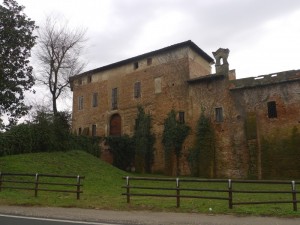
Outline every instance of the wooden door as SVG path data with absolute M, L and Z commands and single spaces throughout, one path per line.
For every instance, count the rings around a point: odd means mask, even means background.
M 115 114 L 111 116 L 110 123 L 110 136 L 121 136 L 121 118 L 119 114 Z

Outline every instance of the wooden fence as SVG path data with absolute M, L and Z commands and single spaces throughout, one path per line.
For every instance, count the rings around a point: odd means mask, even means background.
M 13 189 L 30 190 L 34 191 L 35 198 L 37 197 L 39 191 L 60 192 L 75 193 L 78 200 L 80 199 L 80 194 L 83 193 L 81 187 L 83 186 L 81 182 L 85 177 L 83 176 L 56 175 L 50 174 L 41 174 L 35 173 L 37 174 L 15 173 L 0 173 L 0 193 L 4 189 Z M 63 178 L 64 182 L 57 182 L 57 180 L 61 180 Z M 55 189 L 52 187 L 58 187 L 61 189 Z M 69 181 L 67 182 L 65 180 Z
M 296 184 L 300 182 L 292 181 L 257 180 L 250 180 L 204 179 L 162 178 L 136 177 L 131 177 L 127 176 L 122 178 L 126 180 L 126 185 L 121 187 L 126 189 L 126 193 L 121 193 L 127 197 L 127 203 L 130 203 L 132 196 L 164 197 L 176 198 L 176 206 L 180 207 L 181 198 L 196 198 L 201 199 L 222 200 L 228 202 L 228 206 L 231 210 L 234 205 L 267 204 L 271 204 L 278 203 L 276 204 L 291 203 L 293 206 L 293 210 L 297 212 L 297 203 L 300 202 L 297 198 Z M 281 195 L 274 200 L 261 200 L 253 201 L 251 197 L 258 194 L 270 194 Z M 217 183 L 223 184 L 223 189 L 217 188 L 216 187 L 212 188 L 203 187 L 203 184 L 212 184 Z M 167 186 L 162 184 L 163 182 L 172 183 L 172 186 Z M 204 193 L 214 193 L 216 194 L 204 195 L 200 195 L 199 192 Z M 241 193 L 247 195 L 247 198 L 240 197 Z M 283 195 L 289 195 L 291 196 L 282 200 Z M 131 184 L 137 181 L 141 184 L 135 185 Z M 184 182 L 186 187 L 180 187 Z M 264 188 L 267 186 L 273 187 L 269 189 Z M 241 188 L 238 184 L 243 184 L 243 188 Z M 157 185 L 161 184 L 161 186 Z

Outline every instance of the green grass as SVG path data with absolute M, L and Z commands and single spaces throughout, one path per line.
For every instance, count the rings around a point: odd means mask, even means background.
M 228 209 L 228 201 L 183 198 L 181 201 L 181 207 L 176 209 L 176 198 L 146 197 L 138 197 L 132 196 L 130 205 L 126 203 L 126 197 L 121 195 L 126 190 L 120 187 L 125 185 L 125 180 L 122 179 L 123 176 L 149 176 L 151 175 L 130 174 L 120 170 L 82 151 L 70 151 L 68 152 L 38 153 L 8 156 L 0 158 L 0 172 L 7 172 L 71 175 L 78 175 L 85 176 L 83 183 L 83 193 L 80 200 L 76 200 L 76 195 L 72 193 L 39 192 L 37 199 L 32 191 L 3 189 L 0 193 L 0 204 L 4 205 L 47 206 L 70 207 L 105 209 L 118 210 L 142 210 L 165 211 L 183 212 L 204 213 L 217 213 L 228 214 L 251 215 L 294 216 L 299 217 L 300 213 L 293 211 L 292 204 L 250 205 L 235 206 L 232 210 Z M 214 196 L 222 196 L 227 197 L 227 193 L 207 193 L 192 192 L 183 194 Z M 200 188 L 210 188 L 227 189 L 226 184 L 203 184 Z M 268 194 L 260 194 L 255 197 L 261 199 L 271 200 L 275 196 Z M 239 199 L 247 201 L 251 199 L 245 194 L 235 194 Z M 181 187 L 199 187 L 199 184 L 190 184 L 182 183 Z M 164 187 L 175 187 L 174 183 L 167 182 L 160 184 Z M 132 181 L 131 185 L 145 185 L 145 182 L 137 181 Z M 285 195 L 283 199 L 291 199 L 291 195 Z M 242 184 L 235 184 L 242 188 L 247 188 Z M 165 191 L 165 193 L 174 194 L 174 191 Z M 137 189 L 135 193 L 141 192 Z M 152 191 L 154 194 L 158 191 Z M 212 211 L 208 210 L 212 207 Z

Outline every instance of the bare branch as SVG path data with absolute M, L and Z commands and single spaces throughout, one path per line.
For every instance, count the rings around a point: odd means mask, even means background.
M 36 54 L 40 67 L 36 77 L 36 79 L 40 84 L 48 87 L 52 96 L 53 106 L 53 112 L 57 113 L 56 101 L 64 91 L 65 93 L 69 85 L 69 77 L 73 76 L 83 71 L 85 63 L 81 62 L 81 55 L 85 41 L 86 29 L 70 29 L 67 22 L 61 23 L 58 19 L 48 16 L 46 19 L 45 23 L 38 31 L 38 49 Z

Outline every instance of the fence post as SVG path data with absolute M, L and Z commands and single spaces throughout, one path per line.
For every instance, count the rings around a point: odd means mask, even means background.
M 179 178 L 176 178 L 176 196 L 177 202 L 176 207 L 179 208 L 180 206 L 180 187 Z
M 2 189 L 2 173 L 0 171 L 0 193 Z
M 127 176 L 126 179 L 126 183 L 127 197 L 127 203 L 130 203 L 130 189 L 129 176 Z
M 297 205 L 296 190 L 296 186 L 295 181 L 292 181 L 292 192 L 293 206 L 293 210 L 296 211 L 297 211 Z
M 233 205 L 232 196 L 233 198 L 232 193 L 232 181 L 230 178 L 228 181 L 228 186 L 229 200 L 229 209 L 232 209 L 233 207 Z
M 80 180 L 80 176 L 78 174 L 77 179 L 77 194 L 76 192 L 77 196 L 77 200 L 81 199 L 80 198 L 80 182 L 81 184 Z
M 39 178 L 39 174 L 37 173 L 36 173 L 35 178 L 35 197 L 37 197 L 38 193 Z

